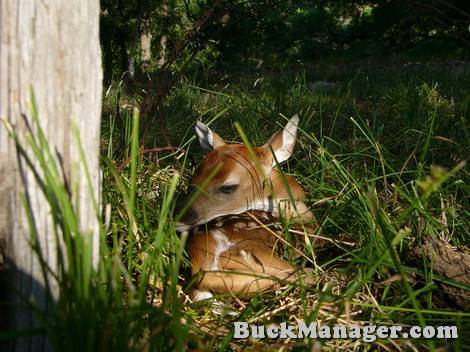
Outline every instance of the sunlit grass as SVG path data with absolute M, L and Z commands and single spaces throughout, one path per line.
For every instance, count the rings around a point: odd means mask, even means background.
M 44 189 L 56 215 L 55 223 L 67 244 L 70 266 L 64 267 L 60 277 L 61 295 L 53 314 L 44 317 L 44 329 L 56 350 L 179 350 L 195 348 L 202 350 L 241 350 L 246 347 L 261 348 L 266 346 L 311 349 L 316 341 L 233 341 L 232 322 L 238 320 L 261 323 L 302 320 L 331 324 L 457 325 L 462 333 L 460 341 L 448 341 L 457 351 L 469 343 L 463 332 L 469 328 L 469 315 L 443 291 L 441 285 L 446 284 L 469 291 L 467 286 L 434 272 L 431 260 L 416 255 L 416 250 L 429 238 L 440 238 L 454 245 L 469 245 L 469 174 L 463 162 L 469 147 L 467 125 L 470 97 L 461 77 L 443 77 L 439 83 L 428 77 L 439 77 L 425 72 L 413 76 L 382 72 L 350 72 L 339 75 L 326 69 L 311 75 L 305 73 L 282 76 L 263 75 L 256 85 L 250 76 L 230 86 L 211 81 L 201 87 L 184 82 L 173 90 L 164 108 L 170 127 L 167 132 L 175 149 L 148 153 L 139 148 L 142 116 L 123 105 L 139 98 L 125 96 L 123 88 L 116 84 L 106 93 L 104 107 L 102 153 L 103 182 L 102 209 L 99 215 L 101 246 L 99 271 L 90 270 L 90 250 L 77 227 L 77 212 L 49 156 L 51 152 L 43 135 L 30 143 L 43 173 Z M 243 137 L 255 146 L 264 143 L 273 132 L 285 124 L 285 117 L 296 113 L 300 116 L 299 137 L 293 158 L 281 168 L 305 187 L 310 208 L 318 220 L 316 233 L 299 234 L 287 223 L 283 223 L 285 233 L 298 238 L 303 256 L 295 256 L 295 265 L 313 267 L 314 285 L 295 284 L 275 293 L 243 297 L 237 301 L 223 295 L 217 297 L 241 315 L 237 317 L 216 314 L 204 303 L 191 303 L 187 293 L 192 284 L 184 248 L 186 238 L 175 231 L 173 209 L 177 194 L 184 191 L 194 164 L 190 161 L 200 159 L 201 153 L 194 141 L 194 124 L 197 118 L 207 122 L 227 140 L 241 142 Z M 309 84 L 321 74 L 337 81 L 337 89 L 327 94 L 312 92 Z M 157 125 L 147 131 L 147 149 L 164 143 Z M 355 341 L 331 341 L 321 341 L 326 350 L 352 349 Z M 391 341 L 378 341 L 372 344 L 363 344 L 360 349 L 395 348 Z M 408 343 L 432 348 L 448 342 L 394 341 L 401 347 Z M 327 245 L 316 245 L 317 238 L 326 238 Z
M 330 255 L 321 249 L 314 253 L 306 247 L 303 252 L 316 257 L 311 260 L 319 264 L 323 272 L 318 278 L 318 287 L 292 288 L 278 294 L 256 297 L 244 302 L 244 306 L 235 305 L 247 321 L 257 321 L 259 315 L 264 323 L 299 318 L 321 322 L 342 321 L 348 313 L 353 322 L 415 325 L 457 323 L 463 332 L 468 326 L 468 318 L 439 287 L 449 279 L 433 272 L 429 259 L 416 257 L 415 252 L 427 238 L 449 234 L 446 238 L 456 245 L 468 244 L 468 199 L 464 196 L 468 190 L 468 172 L 465 168 L 463 151 L 468 147 L 464 123 L 468 117 L 468 93 L 458 79 L 447 77 L 441 82 L 433 82 L 432 75 L 409 77 L 378 72 L 377 77 L 356 75 L 339 85 L 337 91 L 326 94 L 311 93 L 307 76 L 266 78 L 254 89 L 250 81 L 219 91 L 210 87 L 174 90 L 174 100 L 190 95 L 187 115 L 205 120 L 230 106 L 230 109 L 215 121 L 214 128 L 228 140 L 242 141 L 236 127 L 236 121 L 255 146 L 264 143 L 270 134 L 286 121 L 278 113 L 288 116 L 298 113 L 301 118 L 299 142 L 293 159 L 283 168 L 301 182 L 307 191 L 311 208 L 319 220 L 320 230 L 316 233 L 339 241 Z M 226 346 L 231 337 L 217 337 L 217 328 L 223 336 L 230 332 L 231 318 L 214 316 L 204 310 L 197 321 L 215 347 L 221 341 Z M 432 165 L 440 165 L 449 171 L 433 177 Z M 176 120 L 175 127 L 189 128 L 187 118 Z M 331 348 L 348 346 L 349 342 L 327 342 Z M 424 344 L 433 349 L 433 342 L 412 341 L 415 345 Z M 321 309 L 323 305 L 332 310 L 331 317 Z M 356 243 L 353 247 L 341 244 L 341 240 Z M 297 265 L 309 265 L 309 261 L 299 259 Z M 206 330 L 202 328 L 206 323 L 213 328 Z M 247 343 L 237 341 L 233 346 Z M 459 286 L 456 281 L 449 284 Z

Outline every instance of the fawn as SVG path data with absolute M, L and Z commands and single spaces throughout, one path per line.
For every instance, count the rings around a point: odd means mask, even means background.
M 283 180 L 280 172 L 275 169 L 276 164 L 285 161 L 291 156 L 296 140 L 299 119 L 297 115 L 290 119 L 285 128 L 274 134 L 265 145 L 249 150 L 244 144 L 229 144 L 199 120 L 196 125 L 196 133 L 202 147 L 207 153 L 194 175 L 187 195 L 182 202 L 187 204 L 189 198 L 194 200 L 185 210 L 176 226 L 178 231 L 190 230 L 188 249 L 193 275 L 200 274 L 193 297 L 195 301 L 210 298 L 213 292 L 251 293 L 268 291 L 277 289 L 281 281 L 293 281 L 296 277 L 297 269 L 287 261 L 282 259 L 276 249 L 277 238 L 265 225 L 281 216 L 300 221 L 311 221 L 313 216 L 304 203 L 305 195 L 303 189 L 294 179 L 285 174 Z

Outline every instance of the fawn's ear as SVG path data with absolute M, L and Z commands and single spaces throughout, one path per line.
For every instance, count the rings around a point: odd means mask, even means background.
M 226 144 L 224 140 L 216 133 L 211 130 L 210 128 L 200 121 L 197 121 L 195 129 L 201 146 L 205 151 L 210 151 L 218 147 L 222 146 Z
M 297 127 L 299 122 L 299 118 L 297 114 L 292 117 L 284 128 L 273 135 L 263 147 L 269 151 L 272 150 L 279 164 L 286 160 L 290 157 L 294 148 L 297 134 Z M 276 161 L 273 156 L 271 166 L 276 166 Z

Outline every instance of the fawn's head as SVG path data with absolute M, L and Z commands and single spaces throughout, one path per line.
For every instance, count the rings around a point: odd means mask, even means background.
M 281 163 L 290 157 L 294 147 L 297 134 L 298 116 L 296 115 L 290 119 L 285 128 L 274 134 L 263 146 L 252 148 L 252 153 L 244 144 L 228 144 L 222 138 L 199 120 L 196 125 L 196 132 L 202 147 L 207 153 L 204 159 L 197 169 L 192 179 L 188 194 L 180 201 L 178 208 L 183 211 L 180 221 L 177 225 L 178 230 L 185 230 L 197 225 L 205 223 L 217 217 L 230 214 L 239 214 L 249 210 L 261 210 L 277 214 L 281 208 L 280 203 L 287 204 L 282 209 L 289 215 L 295 215 L 289 204 L 289 197 L 286 182 L 294 201 L 295 213 L 302 214 L 309 213 L 303 201 L 304 192 L 298 183 L 287 175 L 284 182 L 275 167 L 276 163 Z

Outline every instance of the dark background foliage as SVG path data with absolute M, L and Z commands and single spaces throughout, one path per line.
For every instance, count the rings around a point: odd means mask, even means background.
M 308 64 L 330 56 L 341 57 L 345 60 L 360 57 L 399 55 L 416 54 L 425 57 L 441 54 L 443 50 L 460 59 L 469 54 L 460 48 L 470 45 L 469 21 L 470 3 L 465 0 L 459 0 L 327 1 L 316 0 L 304 1 L 291 0 L 287 1 L 266 0 L 252 1 L 239 0 L 181 1 L 138 1 L 102 0 L 101 31 L 106 77 L 123 74 L 129 67 L 129 62 L 132 57 L 139 63 L 138 37 L 143 30 L 152 33 L 152 56 L 155 60 L 192 68 L 223 67 L 229 69 L 244 67 L 277 66 L 281 64 Z M 153 61 L 150 71 L 154 72 L 158 69 Z M 160 44 L 163 36 L 166 41 L 165 47 Z
M 318 63 L 340 63 L 380 61 L 406 62 L 424 60 L 464 60 L 469 57 L 470 35 L 470 2 L 463 0 L 400 0 L 386 1 L 264 0 L 155 0 L 141 1 L 101 0 L 101 39 L 106 82 L 123 80 L 128 91 L 135 97 L 143 117 L 143 140 L 146 139 L 148 127 L 157 123 L 164 132 L 168 115 L 163 110 L 165 101 L 176 83 L 187 78 L 212 82 L 228 73 L 243 74 L 258 72 L 295 72 Z M 169 140 L 163 132 L 164 139 Z M 146 37 L 147 45 L 143 45 Z

